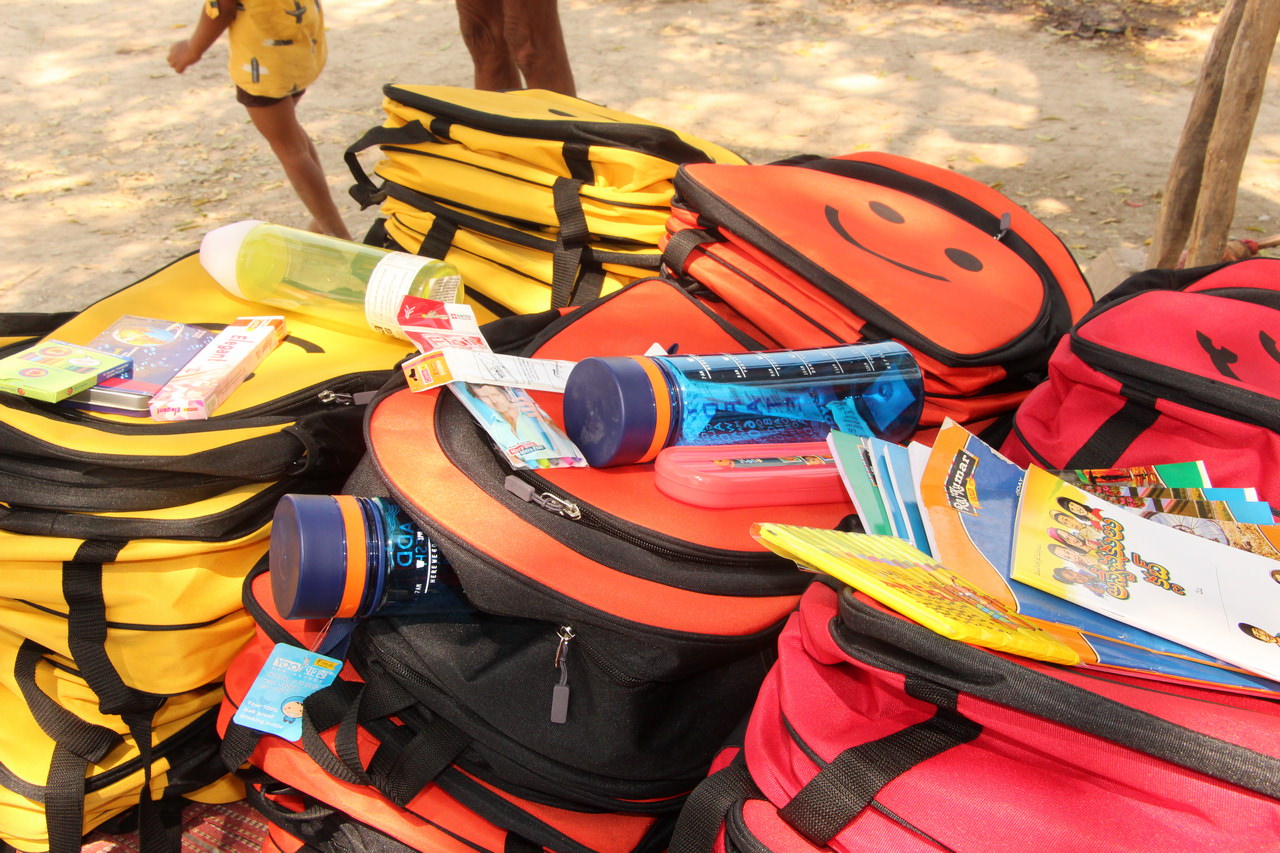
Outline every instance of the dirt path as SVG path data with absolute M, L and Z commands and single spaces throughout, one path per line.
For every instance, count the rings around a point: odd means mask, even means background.
M 582 97 L 714 139 L 757 162 L 804 153 L 831 155 L 866 149 L 886 150 L 954 168 L 992 184 L 1043 218 L 1085 264 L 1101 251 L 1147 241 L 1213 16 L 1202 15 L 1160 37 L 1118 42 L 1065 35 L 1070 27 L 978 2 L 959 5 L 858 0 L 562 0 L 562 11 Z M 6 262 L 0 277 L 0 310 L 75 309 L 196 248 L 203 232 L 226 222 L 252 217 L 301 226 L 307 219 L 228 88 L 222 44 L 182 77 L 173 74 L 164 62 L 169 43 L 190 31 L 200 4 L 139 0 L 129 9 L 87 0 L 10 4 L 0 28 L 1 236 Z M 470 85 L 470 67 L 450 0 L 330 0 L 330 65 L 299 110 L 329 166 L 330 180 L 354 233 L 364 233 L 376 211 L 358 211 L 345 193 L 352 180 L 342 161 L 343 149 L 381 119 L 380 88 L 386 82 Z M 1255 135 L 1232 234 L 1243 236 L 1280 231 L 1280 90 L 1272 79 Z

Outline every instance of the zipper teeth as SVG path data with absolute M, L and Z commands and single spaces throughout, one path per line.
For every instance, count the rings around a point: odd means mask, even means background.
M 351 376 L 335 383 L 324 382 L 295 391 L 260 405 L 200 421 L 174 422 L 179 425 L 193 425 L 191 429 L 177 430 L 167 434 L 201 434 L 220 430 L 225 426 L 229 429 L 248 429 L 273 426 L 286 427 L 294 418 L 289 416 L 304 414 L 311 409 L 300 404 L 319 399 L 320 393 L 325 390 L 342 392 L 347 386 L 363 384 L 359 377 Z M 73 409 L 65 409 L 59 406 L 52 409 L 68 421 L 91 428 L 103 428 L 104 432 L 128 439 L 145 438 L 155 428 L 156 422 L 132 423 L 103 420 Z M 87 461 L 99 464 L 108 464 L 112 460 L 131 462 L 139 458 L 133 454 L 110 454 L 73 451 L 62 445 L 55 445 L 45 441 L 38 435 L 0 423 L 0 434 L 20 435 L 25 441 L 51 448 L 47 456 L 72 461 Z M 317 408 L 335 405 L 331 403 L 318 403 Z
M 1152 366 L 1154 371 L 1172 374 L 1177 378 L 1172 382 L 1160 382 L 1163 387 L 1174 383 L 1185 392 L 1187 388 L 1203 385 L 1207 382 L 1230 389 L 1231 394 L 1262 399 L 1262 395 L 1247 389 L 1214 380 L 1209 377 L 1128 355 L 1115 349 L 1098 344 L 1073 334 L 1071 346 L 1094 358 L 1083 358 L 1092 368 L 1127 387 L 1144 388 L 1150 384 L 1149 376 L 1125 369 L 1125 363 L 1139 363 Z M 1178 404 L 1190 408 L 1211 413 L 1216 409 L 1233 409 L 1230 401 L 1207 400 L 1199 394 L 1193 393 L 1178 400 Z M 1278 428 L 1274 422 L 1267 425 Z
M 609 534 L 627 543 L 660 556 L 678 561 L 729 568 L 754 568 L 768 563 L 771 558 L 764 554 L 755 559 L 746 556 L 730 557 L 697 551 L 692 548 L 680 549 L 667 546 L 650 537 L 645 537 L 632 532 L 623 525 L 615 521 L 613 517 L 577 500 L 565 500 L 549 481 L 521 470 L 510 469 L 511 473 L 540 491 L 550 493 L 578 508 L 580 515 L 578 522 L 592 529 Z
M 640 536 L 632 534 L 610 521 L 608 517 L 583 504 L 575 503 L 582 513 L 581 520 L 593 529 L 609 533 L 617 538 L 662 556 L 682 561 L 730 568 L 759 566 L 767 559 L 755 560 L 747 558 L 725 558 L 688 551 L 682 551 L 670 548 Z
M 584 640 L 581 633 L 575 633 L 569 644 L 570 649 L 575 646 L 580 647 L 587 658 L 612 681 L 624 687 L 634 687 L 649 683 L 644 679 L 627 673 L 612 664 L 608 657 L 597 650 L 588 642 Z

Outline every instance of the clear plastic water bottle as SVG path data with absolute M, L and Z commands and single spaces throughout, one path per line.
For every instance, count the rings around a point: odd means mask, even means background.
M 237 297 L 301 313 L 327 323 L 357 330 L 368 330 L 403 338 L 396 319 L 403 296 L 413 295 L 445 302 L 457 302 L 461 295 L 461 280 L 456 268 L 445 262 L 255 220 L 246 220 L 217 228 L 205 235 L 200 248 L 200 263 L 221 286 Z
M 650 461 L 665 447 L 822 441 L 832 429 L 894 441 L 906 439 L 916 428 L 924 403 L 921 370 L 910 352 L 894 341 L 809 349 L 733 354 L 587 358 L 570 372 L 564 394 L 565 431 L 593 468 Z
M 438 621 L 464 621 L 475 615 L 453 570 L 436 545 L 395 502 L 381 498 L 344 495 L 283 495 L 274 512 L 269 555 L 269 568 L 273 598 L 278 611 L 286 618 L 359 618 L 375 615 L 422 614 Z

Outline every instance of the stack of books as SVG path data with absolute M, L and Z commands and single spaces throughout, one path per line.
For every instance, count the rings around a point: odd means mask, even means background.
M 766 523 L 755 525 L 755 536 L 771 548 L 807 568 L 830 573 L 882 603 L 954 639 L 1035 658 L 1255 694 L 1280 695 L 1280 531 L 1270 506 L 1248 485 L 1210 484 L 1201 462 L 1089 471 L 1053 471 L 1018 467 L 959 425 L 948 423 L 932 445 L 904 445 L 833 431 L 828 441 L 865 533 L 847 533 Z

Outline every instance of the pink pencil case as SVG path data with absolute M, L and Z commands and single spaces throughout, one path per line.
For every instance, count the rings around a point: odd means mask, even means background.
M 660 451 L 655 460 L 655 479 L 658 489 L 672 498 L 694 505 L 717 508 L 848 502 L 849 498 L 826 441 L 782 444 L 751 444 L 708 446 L 672 446 Z

